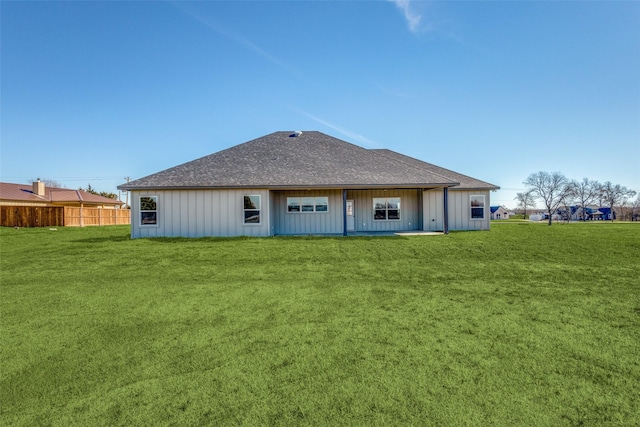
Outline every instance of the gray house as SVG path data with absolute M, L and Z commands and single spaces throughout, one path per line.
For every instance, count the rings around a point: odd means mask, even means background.
M 277 132 L 119 186 L 131 194 L 131 222 L 133 238 L 173 236 L 195 237 L 212 236 L 259 236 L 325 234 L 345 235 L 360 232 L 486 230 L 490 228 L 490 191 L 500 187 L 385 149 L 366 149 L 316 131 L 304 132 Z

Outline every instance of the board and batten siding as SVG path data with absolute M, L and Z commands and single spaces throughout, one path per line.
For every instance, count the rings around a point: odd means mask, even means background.
M 450 230 L 490 230 L 490 191 L 457 190 L 449 189 L 448 194 L 448 209 L 449 211 L 448 224 Z M 424 231 L 440 231 L 444 229 L 444 202 L 442 189 L 424 191 L 423 199 L 424 219 Z M 471 219 L 471 214 L 470 197 L 473 195 L 485 195 L 484 219 Z
M 303 190 L 292 190 L 290 191 L 272 191 L 271 196 L 272 227 L 271 231 L 273 235 L 295 235 L 318 234 L 341 234 L 343 231 L 343 211 L 342 190 L 313 190 L 309 191 Z M 328 212 L 308 212 L 292 213 L 288 212 L 287 197 L 328 197 Z
M 421 226 L 422 218 L 420 210 L 420 191 L 411 189 L 407 190 L 394 189 L 388 190 L 349 190 L 347 193 L 347 199 L 354 200 L 355 226 L 355 231 L 399 231 L 420 230 Z M 400 205 L 400 220 L 374 220 L 374 215 L 373 198 L 396 198 L 401 198 Z
M 132 238 L 151 237 L 179 237 L 234 236 L 270 236 L 269 199 L 269 191 L 262 189 L 221 190 L 207 189 L 205 190 L 169 190 L 147 191 L 132 191 L 131 218 Z M 244 224 L 244 195 L 261 195 L 261 224 Z M 157 225 L 140 225 L 140 197 L 157 196 Z
M 424 221 L 424 231 L 444 231 L 444 207 L 443 190 L 429 190 L 424 192 L 423 197 Z M 448 206 L 451 210 L 451 205 Z

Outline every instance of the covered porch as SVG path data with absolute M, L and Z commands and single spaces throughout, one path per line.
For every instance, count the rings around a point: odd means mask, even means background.
M 448 232 L 448 188 L 391 188 L 307 189 L 270 189 L 271 235 L 302 235 L 307 234 L 346 235 L 392 235 L 396 233 Z M 438 216 L 438 223 L 431 222 L 431 216 Z M 425 201 L 425 192 L 429 194 Z M 425 215 L 425 209 L 431 211 Z M 437 202 L 431 201 L 436 196 Z

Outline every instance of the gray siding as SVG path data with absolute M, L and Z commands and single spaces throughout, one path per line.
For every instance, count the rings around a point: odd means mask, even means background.
M 321 190 L 307 191 L 301 190 L 299 191 L 275 191 L 271 192 L 272 202 L 272 234 L 277 235 L 333 234 L 343 233 L 342 190 Z M 329 206 L 327 212 L 291 213 L 287 211 L 287 197 L 328 197 Z
M 355 206 L 355 227 L 356 231 L 400 231 L 417 230 L 421 229 L 422 216 L 420 215 L 421 201 L 421 190 L 408 190 L 349 190 L 347 193 L 347 199 L 354 200 Z M 378 221 L 374 220 L 373 198 L 382 198 L 383 197 L 401 197 L 401 207 L 400 220 L 392 220 Z
M 268 190 L 258 189 L 254 190 L 171 190 L 149 191 L 132 191 L 131 218 L 132 238 L 149 237 L 178 237 L 231 236 L 268 236 L 270 230 L 269 201 L 270 195 Z M 261 195 L 261 224 L 244 224 L 244 219 L 243 207 L 244 195 Z M 143 196 L 157 196 L 157 225 L 140 225 L 139 199 Z
M 442 231 L 444 228 L 444 209 L 443 190 L 429 190 L 424 192 L 423 198 L 424 220 L 424 231 Z
M 448 193 L 449 225 L 449 230 L 490 230 L 490 191 L 458 190 L 454 190 L 450 189 Z M 424 230 L 443 230 L 444 226 L 443 215 L 443 189 L 424 191 L 423 206 L 425 214 L 425 223 Z M 471 218 L 470 195 L 485 195 L 484 219 L 480 220 Z
M 131 226 L 133 238 L 154 237 L 254 236 L 321 234 L 341 234 L 343 230 L 342 190 L 286 191 L 270 191 L 265 189 L 245 190 L 179 190 L 131 191 Z M 443 190 L 393 190 L 349 190 L 346 197 L 355 203 L 355 231 L 365 231 L 442 230 L 444 226 L 443 215 Z M 490 230 L 490 191 L 449 190 L 449 230 Z M 287 197 L 306 197 L 329 197 L 329 210 L 325 213 L 301 213 L 295 214 L 287 212 Z M 401 209 L 400 220 L 374 221 L 373 199 L 380 197 L 401 197 Z M 243 224 L 243 199 L 244 195 L 261 195 L 261 224 Z M 140 225 L 140 208 L 139 201 L 141 196 L 157 196 L 157 225 Z M 483 220 L 471 220 L 470 195 L 485 195 L 485 214 Z

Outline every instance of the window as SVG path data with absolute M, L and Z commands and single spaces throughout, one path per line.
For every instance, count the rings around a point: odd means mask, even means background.
M 484 215 L 485 208 L 485 195 L 472 195 L 470 197 L 471 215 L 471 219 L 479 219 L 481 220 L 485 218 L 485 213 Z
M 261 222 L 260 218 L 261 206 L 261 195 L 249 195 L 244 197 L 244 224 L 260 224 Z
M 400 214 L 401 198 L 373 198 L 374 216 L 374 220 L 400 220 Z
M 314 203 L 314 198 L 312 197 L 303 197 L 302 199 L 301 197 L 301 202 L 302 212 L 313 212 L 315 204 Z
M 315 211 L 318 212 L 328 212 L 328 197 L 316 197 L 315 200 Z
M 157 225 L 157 196 L 147 196 L 145 197 L 140 197 L 140 225 Z
M 299 213 L 328 212 L 328 197 L 287 197 L 287 213 Z

